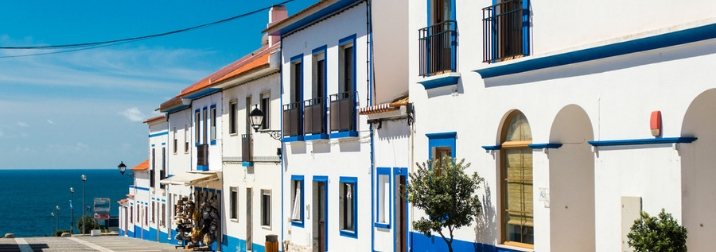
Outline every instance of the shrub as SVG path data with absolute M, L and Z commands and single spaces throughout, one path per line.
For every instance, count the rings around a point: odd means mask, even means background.
M 683 252 L 687 251 L 686 243 L 687 235 L 687 229 L 678 224 L 671 214 L 667 213 L 662 209 L 658 216 L 651 217 L 648 213 L 641 211 L 641 218 L 635 221 L 630 232 L 627 236 L 629 246 L 634 247 L 635 251 L 640 252 Z

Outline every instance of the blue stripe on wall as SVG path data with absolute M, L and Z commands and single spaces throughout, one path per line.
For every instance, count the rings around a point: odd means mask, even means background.
M 413 252 L 425 252 L 448 251 L 446 243 L 439 234 L 435 234 L 430 238 L 423 234 L 422 233 L 410 232 L 411 242 L 410 246 Z M 496 247 L 492 245 L 454 239 L 452 243 L 453 251 L 470 252 L 519 252 L 521 251 L 500 247 Z

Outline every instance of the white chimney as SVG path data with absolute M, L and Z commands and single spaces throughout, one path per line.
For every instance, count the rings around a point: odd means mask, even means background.
M 266 27 L 268 27 L 275 23 L 279 22 L 287 18 L 288 17 L 288 13 L 285 6 L 281 5 L 273 5 L 269 11 L 269 22 Z M 269 35 L 268 38 L 269 46 L 271 46 L 280 41 L 280 36 L 278 35 Z

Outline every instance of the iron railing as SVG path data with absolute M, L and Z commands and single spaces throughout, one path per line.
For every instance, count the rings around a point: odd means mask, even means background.
M 208 159 L 209 145 L 207 144 L 201 144 L 197 146 L 197 166 L 208 166 Z
M 355 101 L 356 91 L 349 91 L 345 92 L 336 94 L 330 96 L 330 129 L 333 133 L 333 131 L 356 131 L 356 114 Z
M 447 72 L 455 72 L 457 64 L 456 55 L 457 57 L 457 22 L 453 20 L 449 20 L 426 27 L 419 30 L 419 54 L 420 52 L 419 72 L 420 76 L 428 76 L 440 74 Z
M 305 134 L 317 134 L 326 133 L 326 108 L 323 96 L 318 98 L 314 98 L 304 101 L 304 128 Z
M 498 62 L 520 56 L 529 55 L 529 44 L 526 39 L 529 17 L 529 11 L 524 9 L 522 0 L 513 0 L 501 2 L 483 9 L 483 62 L 490 63 Z
M 242 139 L 242 152 L 241 161 L 244 162 L 250 162 L 252 161 L 251 148 L 251 139 L 250 134 L 243 134 L 241 135 Z
M 294 102 L 294 103 L 283 104 L 283 132 L 284 136 L 298 136 L 303 134 L 303 123 L 302 102 Z

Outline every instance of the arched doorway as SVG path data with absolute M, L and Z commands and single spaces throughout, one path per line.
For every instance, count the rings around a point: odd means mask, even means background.
M 501 159 L 500 166 L 501 194 L 502 202 L 501 206 L 502 218 L 502 240 L 505 244 L 529 248 L 533 248 L 534 244 L 533 186 L 533 172 L 532 149 L 527 145 L 532 143 L 531 126 L 522 112 L 515 110 L 508 115 L 502 128 L 501 141 Z
M 595 196 L 594 155 L 587 141 L 592 140 L 594 135 L 591 122 L 585 111 L 577 105 L 568 105 L 561 109 L 555 118 L 550 133 L 550 143 L 563 143 L 559 149 L 549 149 L 550 213 L 550 239 L 551 251 L 595 251 Z
M 687 246 L 690 251 L 713 251 L 713 237 L 716 237 L 716 111 L 716 89 L 711 89 L 700 94 L 694 99 L 685 114 L 683 121 L 681 136 L 691 136 L 699 138 L 690 144 L 680 144 L 679 149 L 681 157 L 682 218 L 681 222 L 688 231 Z

